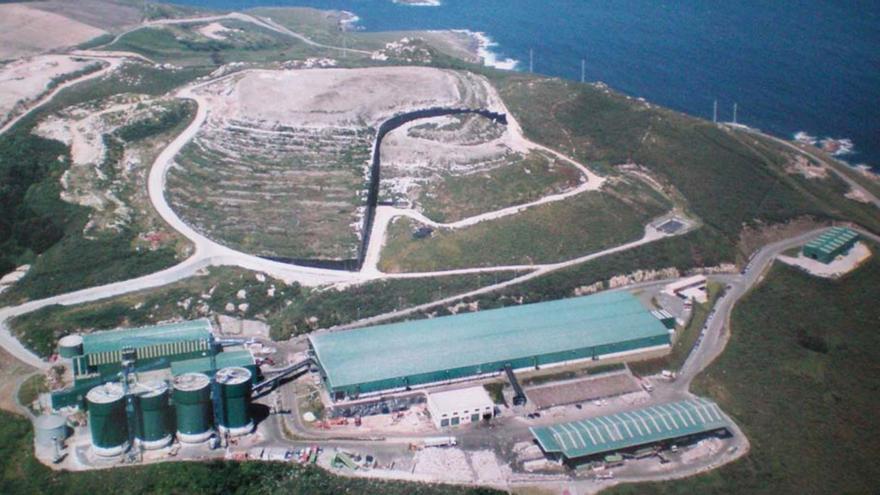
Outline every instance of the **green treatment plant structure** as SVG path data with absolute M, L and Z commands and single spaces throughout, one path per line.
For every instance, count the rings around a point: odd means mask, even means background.
M 860 239 L 859 234 L 851 229 L 843 227 L 834 227 L 823 232 L 820 236 L 804 245 L 802 252 L 804 256 L 821 262 L 825 264 L 831 263 L 836 258 L 841 255 L 845 255 Z
M 531 433 L 547 457 L 573 466 L 601 458 L 608 454 L 615 456 L 632 452 L 647 446 L 662 446 L 672 443 L 687 443 L 708 436 L 730 436 L 731 424 L 715 402 L 701 398 L 697 398 L 662 404 L 615 414 L 599 416 L 572 422 L 530 428 Z
M 96 385 L 118 380 L 121 373 L 124 353 L 134 360 L 133 371 L 140 372 L 168 369 L 175 375 L 191 372 L 211 373 L 211 353 L 215 352 L 216 367 L 245 367 L 255 374 L 258 370 L 251 354 L 247 350 L 220 352 L 220 348 L 211 349 L 213 338 L 212 325 L 206 318 L 188 321 L 135 328 L 129 328 L 98 332 L 82 335 L 68 335 L 59 340 L 59 355 L 69 361 L 74 379 L 73 387 L 52 393 L 52 405 L 55 410 L 67 406 L 86 406 L 85 394 Z
M 93 450 L 98 456 L 117 456 L 135 446 L 147 450 L 162 448 L 170 444 L 175 436 L 183 443 L 198 443 L 208 440 L 217 429 L 222 436 L 234 436 L 249 433 L 254 425 L 251 414 L 252 390 L 260 374 L 252 354 L 246 349 L 224 351 L 224 347 L 245 344 L 243 339 L 216 339 L 208 319 L 169 324 L 66 336 L 59 341 L 59 354 L 73 371 L 74 383 L 70 388 L 52 393 L 53 409 L 71 406 L 87 410 Z
M 327 389 L 334 400 L 339 400 L 498 373 L 503 370 L 529 369 L 581 360 L 595 360 L 654 350 L 670 349 L 670 331 L 632 295 L 626 292 L 611 292 L 601 294 L 429 319 L 382 325 L 347 331 L 318 334 L 309 337 L 311 352 Z

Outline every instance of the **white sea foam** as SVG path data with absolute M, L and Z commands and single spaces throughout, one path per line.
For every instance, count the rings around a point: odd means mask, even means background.
M 798 142 L 815 146 L 818 141 L 816 137 L 808 134 L 804 131 L 800 131 L 794 134 L 794 139 Z
M 343 30 L 349 31 L 359 29 L 355 25 L 362 19 L 358 16 L 352 12 L 343 10 L 341 13 L 341 18 L 339 22 Z
M 849 139 L 840 139 L 826 138 L 819 141 L 820 147 L 834 156 L 841 156 L 851 154 L 854 152 L 854 143 Z
M 393 3 L 401 5 L 421 7 L 434 7 L 441 6 L 442 2 L 439 0 L 392 0 Z
M 498 54 L 492 51 L 492 48 L 499 45 L 483 32 L 464 31 L 476 40 L 477 46 L 477 54 L 483 61 L 484 65 L 503 70 L 515 70 L 519 63 L 518 60 L 511 58 L 499 58 Z

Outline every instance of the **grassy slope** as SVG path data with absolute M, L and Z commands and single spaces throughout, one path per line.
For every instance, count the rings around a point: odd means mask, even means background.
M 91 495 L 189 494 L 216 495 L 244 494 L 253 495 L 283 493 L 293 495 L 320 495 L 380 493 L 390 495 L 500 494 L 494 490 L 414 483 L 377 481 L 336 476 L 318 468 L 302 468 L 284 463 L 234 462 L 172 462 L 147 466 L 123 467 L 87 472 L 52 471 L 34 458 L 31 425 L 26 419 L 0 410 L 0 493 L 12 495 L 23 494 L 33 495 L 57 493 Z
M 404 279 L 373 282 L 342 290 L 332 289 L 315 291 L 304 298 L 296 300 L 282 311 L 270 318 L 272 337 L 276 339 L 283 339 L 295 334 L 305 333 L 313 326 L 327 327 L 347 323 L 368 317 L 437 300 L 452 295 L 513 278 L 514 271 L 495 274 L 480 274 L 439 277 L 428 279 Z M 312 325 L 306 320 L 315 317 L 318 321 Z
M 880 426 L 876 413 L 880 408 L 880 335 L 876 330 L 880 315 L 878 281 L 880 277 L 880 260 L 876 256 L 863 267 L 839 281 L 829 281 L 812 277 L 777 263 L 763 283 L 736 306 L 732 320 L 732 337 L 723 355 L 696 381 L 696 392 L 713 397 L 740 424 L 752 443 L 752 450 L 746 458 L 702 476 L 674 482 L 625 486 L 608 491 L 615 494 L 748 493 L 752 494 L 875 493 L 880 470 L 872 455 L 880 439 Z
M 657 178 L 684 200 L 686 209 L 704 222 L 699 233 L 689 235 L 687 241 L 669 242 L 685 252 L 663 247 L 642 247 L 633 255 L 619 257 L 629 263 L 615 263 L 623 273 L 642 268 L 673 266 L 686 268 L 741 261 L 750 253 L 739 252 L 737 247 L 743 227 L 779 224 L 795 218 L 810 217 L 820 220 L 849 219 L 880 232 L 880 218 L 873 207 L 843 198 L 847 186 L 836 177 L 817 181 L 785 173 L 783 168 L 788 158 L 781 148 L 759 137 L 717 128 L 712 124 L 654 106 L 647 105 L 603 89 L 556 79 L 542 79 L 523 74 L 483 71 L 495 84 L 530 138 L 593 165 L 605 174 L 617 174 L 614 165 L 633 161 L 648 168 Z M 520 218 L 476 226 L 453 234 L 443 232 L 428 241 L 413 242 L 400 227 L 384 252 L 383 269 L 402 270 L 484 265 L 499 262 L 528 262 L 527 253 L 535 259 L 552 259 L 563 255 L 541 246 L 560 234 L 537 235 L 535 229 L 517 230 L 520 225 L 531 223 Z M 556 222 L 552 229 L 565 230 L 566 250 L 578 247 L 586 219 Z M 593 238 L 598 244 L 620 242 L 620 231 L 613 229 Z M 474 246 L 493 245 L 491 254 Z
M 524 264 L 560 261 L 638 239 L 642 235 L 646 221 L 667 211 L 668 203 L 640 184 L 622 183 L 604 188 L 602 192 L 588 192 L 562 201 L 534 207 L 518 214 L 456 230 L 437 231 L 430 238 L 412 239 L 413 224 L 406 219 L 397 221 L 389 230 L 387 243 L 383 251 L 379 267 L 385 271 L 419 271 L 512 264 Z
M 126 34 L 114 43 L 105 47 L 106 50 L 129 51 L 141 54 L 160 63 L 169 63 L 186 66 L 214 66 L 236 61 L 253 62 L 268 62 L 324 55 L 325 50 L 312 47 L 298 40 L 243 21 L 227 21 L 222 21 L 224 26 L 239 30 L 228 40 L 212 40 L 199 35 L 195 29 L 201 25 L 178 25 L 159 28 L 152 27 L 139 29 Z
M 73 306 L 50 306 L 20 316 L 10 321 L 10 329 L 25 345 L 44 356 L 53 353 L 59 338 L 69 333 L 116 328 L 124 326 L 142 326 L 175 319 L 192 319 L 208 315 L 224 314 L 242 318 L 268 320 L 273 337 L 280 339 L 307 332 L 313 328 L 337 325 L 404 307 L 420 304 L 512 277 L 513 273 L 493 275 L 467 275 L 426 280 L 404 280 L 376 282 L 341 290 L 335 289 L 313 290 L 267 278 L 261 283 L 252 272 L 240 268 L 210 268 L 208 275 L 189 278 L 164 287 Z M 236 296 L 242 289 L 246 297 L 241 299 Z M 245 310 L 237 308 L 242 303 L 249 304 Z M 230 302 L 236 307 L 231 310 L 225 310 Z M 273 297 L 267 296 L 272 289 Z
M 643 104 L 606 90 L 561 80 L 537 80 L 527 75 L 513 74 L 494 78 L 503 98 L 530 138 L 587 162 L 600 162 L 610 166 L 632 160 L 647 167 L 682 193 L 687 199 L 690 210 L 704 221 L 708 229 L 727 239 L 730 245 L 724 254 L 727 259 L 734 260 L 737 254 L 733 250 L 743 225 L 754 222 L 777 223 L 806 214 L 819 218 L 852 218 L 875 230 L 880 230 L 880 219 L 870 207 L 844 199 L 842 182 L 836 179 L 814 182 L 782 172 L 783 156 L 752 137 L 720 129 L 709 123 L 667 110 Z
M 423 208 L 423 213 L 429 218 L 438 222 L 453 222 L 475 215 L 533 201 L 547 195 L 563 191 L 577 186 L 582 175 L 576 168 L 566 163 L 553 162 L 540 153 L 533 153 L 507 165 L 488 171 L 462 175 L 443 174 L 441 178 L 427 183 L 420 194 L 419 201 Z

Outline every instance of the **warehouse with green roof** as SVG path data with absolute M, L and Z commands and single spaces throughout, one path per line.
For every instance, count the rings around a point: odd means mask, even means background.
M 637 298 L 626 292 L 609 292 L 596 295 L 420 320 L 369 327 L 350 331 L 325 333 L 309 336 L 310 347 L 327 389 L 335 400 L 398 390 L 496 373 L 509 366 L 513 369 L 527 369 L 581 360 L 594 360 L 631 353 L 670 348 L 670 331 L 642 305 Z
M 730 422 L 714 402 L 701 398 L 663 404 L 630 411 L 548 426 L 530 428 L 531 433 L 545 454 L 568 463 L 577 463 L 608 454 L 628 452 L 641 447 L 698 438 L 710 435 L 729 435 L 731 428 Z
M 814 259 L 826 264 L 830 263 L 839 256 L 848 253 L 851 248 L 857 243 L 860 237 L 859 234 L 851 229 L 843 227 L 835 227 L 825 231 L 822 235 L 804 245 L 802 252 L 804 256 L 809 258 Z

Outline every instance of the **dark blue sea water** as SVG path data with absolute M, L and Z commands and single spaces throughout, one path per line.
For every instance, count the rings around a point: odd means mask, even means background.
M 734 102 L 739 103 L 738 121 L 787 138 L 800 130 L 819 137 L 848 138 L 854 142 L 855 152 L 842 158 L 853 163 L 866 163 L 880 171 L 880 1 L 874 0 L 689 0 L 443 0 L 440 7 L 416 7 L 396 4 L 387 0 L 175 0 L 180 3 L 218 8 L 238 9 L 258 6 L 299 5 L 352 11 L 360 17 L 359 25 L 368 31 L 414 29 L 467 29 L 486 33 L 498 44 L 494 49 L 501 58 L 510 57 L 519 60 L 518 70 L 528 70 L 529 50 L 534 50 L 534 71 L 572 79 L 580 79 L 581 59 L 586 59 L 586 80 L 603 81 L 619 91 L 698 116 L 711 118 L 713 99 L 719 99 L 719 119 L 730 120 Z

